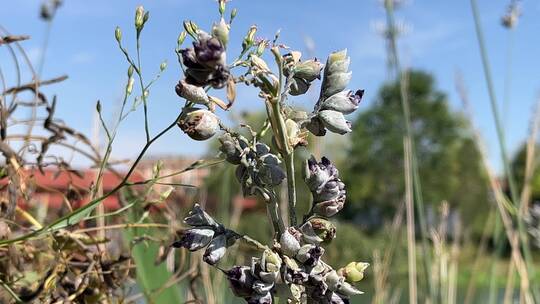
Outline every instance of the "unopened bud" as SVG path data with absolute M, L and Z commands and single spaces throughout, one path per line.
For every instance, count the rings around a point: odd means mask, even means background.
M 164 61 L 160 64 L 160 71 L 162 72 L 166 69 L 167 65 L 167 63 L 168 62 Z
M 346 281 L 350 283 L 354 283 L 359 281 L 363 279 L 365 270 L 369 265 L 368 263 L 358 262 L 351 262 L 346 266 L 338 270 L 338 273 L 345 278 Z
M 128 68 L 127 74 L 129 78 L 130 77 L 132 76 L 134 71 L 134 68 L 131 64 Z
M 182 31 L 179 35 L 177 40 L 177 44 L 179 48 L 182 45 L 185 40 L 187 33 L 186 35 L 186 31 Z
M 141 30 L 144 24 L 144 17 L 145 13 L 144 8 L 143 6 L 139 6 L 136 8 L 135 21 L 135 28 L 139 31 Z
M 223 15 L 225 11 L 226 7 L 226 0 L 219 0 L 218 3 L 219 8 L 218 6 L 218 8 L 220 15 Z
M 236 16 L 237 14 L 237 9 L 235 8 L 233 8 L 232 12 L 231 10 L 230 19 L 230 23 L 232 23 L 232 22 Z
M 129 77 L 128 82 L 126 86 L 126 94 L 129 95 L 131 94 L 133 89 L 134 79 L 133 77 Z
M 254 41 L 255 34 L 257 30 L 257 27 L 254 25 L 252 25 L 248 31 L 247 35 L 246 35 L 242 44 L 242 49 L 245 50 L 246 50 L 253 45 Z
M 302 78 L 310 82 L 316 79 L 320 78 L 320 73 L 323 67 L 322 63 L 315 59 L 310 59 L 312 60 L 307 60 L 303 62 L 298 63 L 294 68 L 294 76 L 297 77 Z
M 120 27 L 117 26 L 115 30 L 115 39 L 119 42 L 121 41 L 122 37 L 122 33 Z

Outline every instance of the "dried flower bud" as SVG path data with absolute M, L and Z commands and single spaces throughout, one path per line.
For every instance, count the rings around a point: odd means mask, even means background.
M 321 108 L 324 110 L 331 110 L 340 112 L 344 114 L 349 114 L 353 112 L 357 109 L 360 102 L 363 96 L 364 92 L 363 90 L 359 90 L 354 94 L 352 94 L 352 91 L 342 91 L 331 96 L 323 101 Z
M 172 244 L 173 247 L 178 248 L 183 247 L 191 251 L 195 251 L 203 248 L 207 246 L 211 242 L 215 232 L 211 229 L 205 228 L 194 228 L 183 231 L 180 239 Z
M 214 68 L 217 66 L 223 66 L 225 63 L 225 48 L 221 41 L 217 38 L 211 36 L 206 33 L 199 31 L 198 40 L 193 43 L 194 49 L 196 56 L 198 62 L 204 66 L 210 68 Z
M 143 6 L 139 6 L 136 8 L 135 21 L 135 27 L 139 33 L 142 29 L 144 24 L 144 17 L 145 13 L 144 8 Z
M 208 105 L 209 99 L 207 94 L 204 88 L 187 83 L 184 79 L 178 82 L 175 88 L 177 95 L 184 98 L 189 101 L 197 104 Z
M 318 262 L 320 258 L 324 253 L 324 249 L 322 247 L 310 244 L 306 244 L 301 247 L 298 251 L 295 257 L 297 260 L 307 267 L 314 267 Z
M 270 72 L 270 70 L 267 64 L 263 59 L 258 56 L 254 54 L 253 53 L 250 57 L 252 67 L 254 67 L 261 71 L 262 72 Z
M 224 256 L 226 252 L 226 248 L 227 238 L 226 234 L 220 234 L 213 239 L 210 243 L 205 252 L 203 256 L 203 260 L 208 264 L 213 265 L 217 263 Z
M 311 59 L 303 62 L 298 63 L 294 68 L 294 76 L 305 80 L 311 82 L 315 80 L 320 78 L 320 74 L 323 67 L 322 63 L 315 59 Z
M 304 78 L 293 77 L 290 88 L 289 94 L 293 96 L 296 96 L 304 94 L 309 90 L 310 84 L 307 80 L 303 79 Z
M 362 280 L 364 276 L 364 272 L 367 268 L 369 265 L 368 263 L 358 262 L 351 262 L 346 266 L 338 270 L 338 273 L 345 278 L 346 281 L 350 283 L 354 283 Z
M 324 125 L 329 131 L 343 135 L 352 131 L 350 122 L 346 120 L 343 114 L 339 112 L 331 110 L 323 110 L 318 113 L 318 116 Z
M 115 30 L 115 39 L 119 42 L 121 41 L 122 37 L 122 33 L 120 27 L 117 26 Z
M 287 119 L 285 122 L 288 140 L 288 144 L 293 148 L 300 146 L 307 146 L 307 133 L 305 132 L 301 132 L 300 128 L 298 124 L 298 123 L 291 119 Z
M 226 272 L 227 280 L 228 278 L 232 290 L 235 296 L 244 298 L 249 297 L 253 295 L 253 291 L 252 287 L 255 280 L 255 278 L 251 272 L 251 268 L 246 266 L 235 266 Z
M 280 243 L 281 249 L 283 253 L 289 256 L 294 257 L 296 254 L 300 249 L 300 244 L 299 240 L 295 237 L 291 231 L 291 229 L 295 229 L 293 228 L 289 228 L 281 235 L 280 239 Z
M 306 166 L 304 172 L 306 184 L 311 191 L 313 196 L 314 203 L 312 211 L 316 214 L 326 217 L 330 217 L 334 215 L 342 209 L 344 205 L 346 197 L 345 185 L 339 178 L 339 173 L 336 167 L 324 156 L 319 164 L 313 156 L 306 162 Z
M 208 139 L 214 135 L 219 128 L 219 120 L 217 116 L 213 113 L 207 110 L 201 109 L 192 108 L 184 112 L 179 119 L 177 124 L 188 136 L 195 140 L 204 140 Z
M 219 226 L 215 220 L 208 214 L 203 210 L 199 204 L 195 204 L 192 209 L 188 214 L 186 218 L 184 218 L 184 223 L 188 225 L 197 227 L 206 226 L 217 228 Z
M 227 44 L 229 39 L 229 26 L 228 26 L 223 18 L 221 18 L 220 22 L 213 25 L 212 31 L 212 35 L 218 39 L 225 48 Z
M 300 232 L 301 230 L 303 236 L 303 240 L 307 243 L 316 245 L 328 243 L 335 238 L 336 234 L 336 226 L 329 221 L 325 219 L 319 218 L 312 218 L 309 220 L 300 227 Z
M 326 130 L 324 125 L 322 121 L 316 116 L 314 116 L 304 125 L 308 131 L 315 135 L 316 136 L 323 136 L 326 134 Z

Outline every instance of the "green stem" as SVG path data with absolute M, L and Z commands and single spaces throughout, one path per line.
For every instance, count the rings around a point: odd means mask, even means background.
M 144 117 L 145 129 L 146 139 L 147 143 L 150 139 L 150 136 L 148 118 L 148 114 L 146 92 L 145 87 L 143 82 L 143 78 L 141 70 L 140 49 L 140 40 L 139 33 L 137 33 L 137 37 L 136 41 L 137 47 L 136 46 L 137 52 L 137 69 L 135 69 L 138 76 L 141 89 L 142 95 L 141 97 L 143 101 Z
M 501 155 L 504 166 L 506 178 L 507 178 L 512 200 L 515 205 L 520 206 L 521 202 L 519 198 L 513 173 L 508 158 L 505 145 L 505 136 L 498 110 L 498 107 L 487 54 L 478 8 L 476 0 L 470 0 L 475 26 L 484 72 L 486 82 L 488 89 L 492 113 L 495 123 Z M 518 212 L 517 218 L 519 237 L 524 257 L 528 272 L 529 279 L 532 287 L 533 278 L 534 270 L 532 262 L 532 257 L 529 245 L 528 238 L 523 218 Z M 537 289 L 531 287 L 534 298 L 538 301 L 540 297 Z
M 266 202 L 268 212 L 270 216 L 273 225 L 274 231 L 277 234 L 278 238 L 281 236 L 285 229 L 285 227 L 279 213 L 278 201 L 276 196 L 273 192 L 270 195 L 270 200 Z
M 285 162 L 287 173 L 288 198 L 289 208 L 289 212 L 290 226 L 296 226 L 297 222 L 296 209 L 296 194 L 295 179 L 294 156 L 294 151 L 290 151 L 292 152 L 286 155 L 285 156 Z

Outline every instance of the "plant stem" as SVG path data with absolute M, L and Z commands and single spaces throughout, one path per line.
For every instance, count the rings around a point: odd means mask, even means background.
M 399 77 L 402 109 L 405 123 L 405 137 L 409 139 L 409 149 L 410 157 L 404 157 L 405 163 L 409 162 L 409 165 L 412 171 L 412 181 L 414 190 L 414 194 L 422 243 L 422 249 L 424 257 L 423 262 L 424 278 L 430 294 L 431 298 L 435 298 L 434 288 L 430 278 L 428 270 L 431 264 L 431 255 L 428 248 L 427 227 L 424 215 L 424 208 L 423 199 L 414 143 L 414 137 L 411 128 L 410 108 L 407 91 L 407 79 L 403 72 L 400 63 L 397 49 L 394 14 L 392 1 L 385 1 L 385 7 L 387 14 L 387 24 L 389 33 L 390 55 L 396 71 L 396 76 Z
M 504 132 L 498 110 L 498 106 L 495 93 L 486 49 L 482 30 L 478 8 L 476 0 L 470 0 L 475 26 L 484 72 L 486 82 L 488 89 L 492 113 L 495 123 L 502 160 L 504 165 L 506 178 L 507 178 L 513 203 L 520 209 L 521 205 L 513 173 L 507 156 Z M 524 258 L 528 271 L 529 278 L 532 282 L 534 270 L 532 262 L 532 257 L 529 245 L 528 238 L 523 218 L 519 212 L 518 213 L 517 218 L 519 237 Z M 539 295 L 536 288 L 531 288 L 535 300 L 539 300 Z
M 267 208 L 267 210 L 270 216 L 273 225 L 274 231 L 277 235 L 279 240 L 279 238 L 283 232 L 284 232 L 285 228 L 284 224 L 280 216 L 278 208 L 278 201 L 276 196 L 275 193 L 271 193 L 270 196 L 270 200 L 266 202 Z
M 138 76 L 142 94 L 141 97 L 143 101 L 144 117 L 145 129 L 146 139 L 147 143 L 150 139 L 150 136 L 148 119 L 148 115 L 147 102 L 145 86 L 144 86 L 142 74 L 141 70 L 140 49 L 140 41 L 139 32 L 138 32 L 136 41 L 137 47 L 136 46 L 137 52 L 137 69 L 135 69 Z

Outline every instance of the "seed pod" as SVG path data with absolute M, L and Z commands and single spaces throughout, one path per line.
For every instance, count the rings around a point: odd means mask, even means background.
M 321 108 L 324 110 L 332 110 L 340 112 L 344 114 L 349 114 L 355 111 L 358 107 L 360 101 L 361 101 L 364 91 L 359 89 L 355 94 L 352 94 L 352 91 L 342 91 L 331 96 L 325 100 L 322 104 Z
M 343 135 L 352 131 L 350 122 L 346 120 L 342 113 L 336 111 L 330 110 L 323 110 L 318 113 L 318 116 L 324 125 L 329 131 Z
M 184 98 L 189 101 L 197 104 L 208 105 L 209 101 L 208 96 L 204 88 L 187 83 L 184 79 L 178 82 L 175 88 L 177 95 Z
M 219 128 L 219 120 L 217 116 L 208 110 L 192 108 L 184 112 L 181 116 L 177 123 L 181 130 L 185 133 L 191 138 L 195 140 L 205 140 L 210 138 L 216 133 Z

